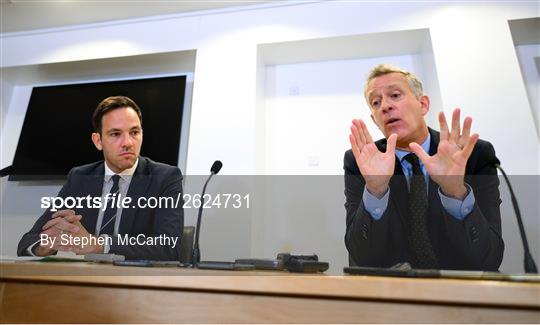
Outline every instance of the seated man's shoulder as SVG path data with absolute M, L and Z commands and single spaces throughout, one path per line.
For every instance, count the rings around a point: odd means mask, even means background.
M 101 172 L 102 174 L 104 163 L 103 161 L 97 161 L 99 162 L 95 162 L 79 166 L 74 167 L 68 172 L 72 175 L 85 175 L 97 173 Z
M 347 151 L 346 149 L 344 156 L 344 160 L 347 161 L 353 159 L 354 159 L 354 155 L 353 154 L 352 149 L 348 149 Z
M 492 144 L 486 140 L 478 139 L 478 140 L 467 162 L 466 174 L 470 175 L 479 174 L 496 174 L 496 170 L 495 165 L 500 164 L 499 160 L 496 156 L 495 150 Z
M 350 149 L 345 152 L 344 157 L 343 164 L 344 162 L 344 168 L 347 174 L 348 173 L 359 174 L 359 172 L 352 149 Z
M 489 162 L 497 162 L 498 160 L 496 157 L 494 146 L 488 141 L 480 139 L 479 138 L 469 158 L 469 164 L 477 162 L 483 162 L 486 160 Z
M 487 151 L 485 150 L 492 152 L 490 151 L 494 152 L 494 148 L 492 144 L 488 141 L 482 139 L 478 139 L 478 140 L 475 146 L 474 151 L 482 152 L 483 151 Z
M 181 172 L 179 168 L 178 167 L 163 163 L 154 161 L 152 159 L 145 157 L 140 156 L 140 161 L 139 163 L 143 162 L 146 165 L 147 173 L 152 175 L 157 174 L 155 175 L 163 174 L 167 175 L 174 174 L 181 174 Z

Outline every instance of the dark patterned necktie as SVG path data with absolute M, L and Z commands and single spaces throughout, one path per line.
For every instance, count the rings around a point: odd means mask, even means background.
M 438 268 L 438 263 L 429 236 L 427 228 L 427 219 L 428 203 L 426 183 L 420 165 L 417 155 L 409 154 L 404 157 L 412 166 L 413 175 L 410 176 L 409 204 L 408 208 L 409 216 L 409 226 L 408 239 L 412 258 L 411 262 L 415 268 L 423 268 L 425 269 Z
M 120 176 L 115 174 L 111 177 L 113 181 L 113 185 L 110 191 L 110 193 L 106 202 L 106 209 L 104 213 L 99 234 L 106 234 L 113 237 L 115 221 L 117 210 L 116 206 L 113 206 L 113 199 L 111 198 L 116 198 L 116 202 L 118 200 L 119 182 Z

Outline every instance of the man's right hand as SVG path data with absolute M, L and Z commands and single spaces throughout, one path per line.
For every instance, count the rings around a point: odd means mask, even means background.
M 34 249 L 34 254 L 37 256 L 46 256 L 54 254 L 57 252 L 56 246 L 60 246 L 60 237 L 63 233 L 74 232 L 78 232 L 80 229 L 80 221 L 82 217 L 81 215 L 76 215 L 74 210 L 59 210 L 52 215 L 50 220 L 42 227 L 43 231 L 40 233 L 56 238 L 55 243 L 53 247 L 39 245 Z
M 352 121 L 351 132 L 349 136 L 353 154 L 359 169 L 365 180 L 368 191 L 373 195 L 380 198 L 387 192 L 389 182 L 394 172 L 395 164 L 395 151 L 397 138 L 397 134 L 392 134 L 387 141 L 387 148 L 385 153 L 379 151 L 374 142 L 364 122 L 360 119 L 356 119 Z

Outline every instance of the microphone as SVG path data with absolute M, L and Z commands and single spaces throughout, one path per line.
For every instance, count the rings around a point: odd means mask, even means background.
M 212 177 L 220 171 L 223 165 L 221 161 L 216 160 L 211 167 L 210 171 L 210 175 L 206 181 L 204 185 L 201 197 L 201 204 L 199 208 L 198 215 L 196 230 L 195 240 L 191 259 L 191 263 L 193 267 L 197 267 L 200 261 L 199 236 L 203 206 L 204 206 L 204 197 L 207 185 Z
M 13 165 L 11 165 L 9 166 L 4 168 L 0 170 L 0 178 L 7 176 L 8 176 L 13 173 L 15 169 Z
M 210 178 L 214 174 L 218 174 L 221 169 L 223 165 L 221 161 L 217 160 L 213 163 L 213 164 L 210 170 L 211 172 Z
M 524 250 L 524 267 L 525 273 L 538 273 L 536 264 L 530 252 L 528 242 L 524 228 L 518 203 L 514 193 L 513 189 L 507 176 L 503 169 L 502 169 L 498 160 L 492 164 L 499 170 L 500 170 L 508 186 L 511 197 L 512 204 L 514 209 L 518 224 Z

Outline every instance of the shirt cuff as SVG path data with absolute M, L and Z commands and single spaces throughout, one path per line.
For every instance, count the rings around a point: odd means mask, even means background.
M 108 243 L 108 238 L 111 237 L 106 234 L 103 234 L 98 237 L 103 237 L 105 240 L 103 246 L 103 254 L 108 254 L 110 250 L 110 245 Z
M 36 245 L 40 243 L 40 240 L 37 241 L 33 244 L 29 246 L 26 250 L 27 254 L 34 257 L 38 257 L 38 256 L 34 254 L 33 249 Z
M 474 206 L 475 202 L 475 197 L 472 189 L 469 185 L 465 183 L 468 193 L 463 201 L 444 195 L 439 186 L 438 192 L 443 206 L 447 213 L 453 217 L 459 220 L 463 220 L 472 210 Z
M 380 219 L 386 210 L 388 204 L 389 192 L 389 187 L 385 194 L 380 199 L 370 193 L 365 186 L 363 194 L 363 201 L 365 210 L 370 214 L 373 219 L 378 220 Z

